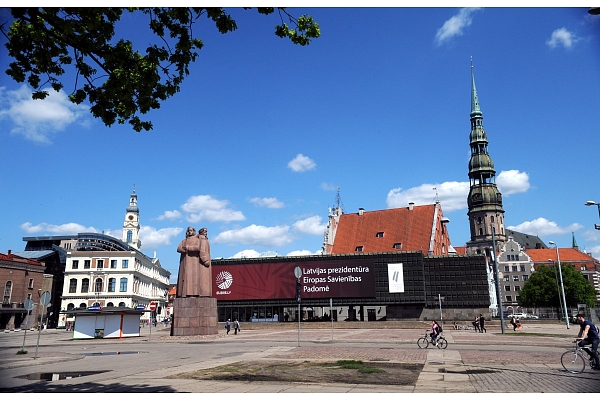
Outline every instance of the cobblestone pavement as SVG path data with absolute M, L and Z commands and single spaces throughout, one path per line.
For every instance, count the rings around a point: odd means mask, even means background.
M 28 355 L 15 355 L 24 338 L 11 334 L 0 335 L 0 391 L 17 392 L 104 392 L 281 393 L 360 393 L 424 393 L 435 392 L 458 393 L 563 393 L 600 392 L 600 374 L 587 368 L 581 375 L 565 372 L 560 363 L 560 356 L 570 347 L 577 330 L 566 331 L 563 326 L 537 326 L 530 324 L 525 334 L 508 332 L 504 335 L 490 327 L 485 335 L 469 330 L 444 332 L 449 344 L 445 351 L 436 348 L 418 349 L 416 342 L 426 329 L 316 329 L 294 330 L 244 330 L 238 335 L 214 335 L 210 337 L 170 338 L 167 331 L 153 331 L 151 336 L 142 330 L 142 337 L 123 340 L 102 340 L 74 341 L 64 332 L 43 333 L 38 358 L 33 358 L 35 347 L 28 345 Z M 245 382 L 201 381 L 164 378 L 179 373 L 254 359 L 336 360 L 345 359 L 359 359 L 364 361 L 421 363 L 423 368 L 416 383 L 412 386 L 319 384 L 308 384 L 273 382 Z M 81 371 L 92 367 L 107 372 L 91 377 L 82 377 L 54 382 L 30 382 L 16 377 L 27 373 Z M 91 357 L 100 353 L 103 357 Z

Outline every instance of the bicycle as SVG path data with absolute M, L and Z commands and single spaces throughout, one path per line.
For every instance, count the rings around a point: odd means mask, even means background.
M 429 335 L 429 331 L 425 331 L 425 333 L 423 337 L 421 337 L 417 340 L 417 344 L 419 348 L 424 349 L 428 347 L 430 343 L 436 347 L 440 349 L 446 349 L 448 345 L 448 344 L 447 340 L 443 337 L 443 333 L 440 333 L 437 338 L 435 343 L 431 342 L 431 338 Z
M 572 343 L 575 343 L 575 350 L 569 350 L 562 354 L 561 359 L 561 363 L 564 369 L 569 372 L 576 374 L 584 371 L 586 364 L 586 360 L 589 360 L 590 367 L 593 368 L 594 366 L 594 358 L 582 349 L 587 348 L 591 348 L 591 345 L 588 345 L 581 347 L 578 346 L 578 342 L 577 340 Z

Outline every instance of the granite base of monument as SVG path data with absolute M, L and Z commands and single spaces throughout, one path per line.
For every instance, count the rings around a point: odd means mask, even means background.
M 218 324 L 217 301 L 215 298 L 203 297 L 187 297 L 185 298 L 175 298 L 173 306 L 173 321 L 171 329 L 171 336 L 218 335 Z

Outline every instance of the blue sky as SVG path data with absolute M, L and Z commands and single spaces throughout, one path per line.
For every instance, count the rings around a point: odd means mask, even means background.
M 303 48 L 273 35 L 277 17 L 232 8 L 239 30 L 222 36 L 204 19 L 194 29 L 205 44 L 178 94 L 145 116 L 153 121 L 153 131 L 136 133 L 127 125 L 106 126 L 91 117 L 87 105 L 74 106 L 66 100 L 67 92 L 52 93 L 45 101 L 30 100 L 31 89 L 0 73 L 0 146 L 2 150 L 0 252 L 24 250 L 23 236 L 103 232 L 121 238 L 125 209 L 135 184 L 140 212 L 142 252 L 157 255 L 175 283 L 179 259 L 176 248 L 187 226 L 208 227 L 212 258 L 272 254 L 315 254 L 320 250 L 329 207 L 335 205 L 338 186 L 344 211 L 375 210 L 434 202 L 437 194 L 450 223 L 448 227 L 453 246 L 463 246 L 470 238 L 467 211 L 470 114 L 471 56 L 485 129 L 504 202 L 506 227 L 556 242 L 561 247 L 570 247 L 573 231 L 580 248 L 600 257 L 600 234 L 593 225 L 600 222 L 597 208 L 583 206 L 588 199 L 600 202 L 598 167 L 600 119 L 600 16 L 589 15 L 586 8 L 291 8 L 292 15 L 311 14 L 320 25 L 322 36 Z M 142 20 L 128 17 L 117 32 L 144 41 Z M 0 69 L 4 72 L 9 61 L 4 45 L 0 49 Z M 2 9 L 0 20 L 8 20 L 8 10 Z

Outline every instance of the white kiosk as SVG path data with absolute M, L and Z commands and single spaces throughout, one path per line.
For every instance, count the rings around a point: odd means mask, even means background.
M 73 339 L 96 339 L 136 337 L 140 337 L 140 317 L 145 310 L 134 309 L 123 307 L 111 307 L 103 308 L 89 307 L 91 308 L 80 310 L 73 310 L 62 312 L 65 314 L 70 314 L 74 315 L 75 319 L 73 331 Z

